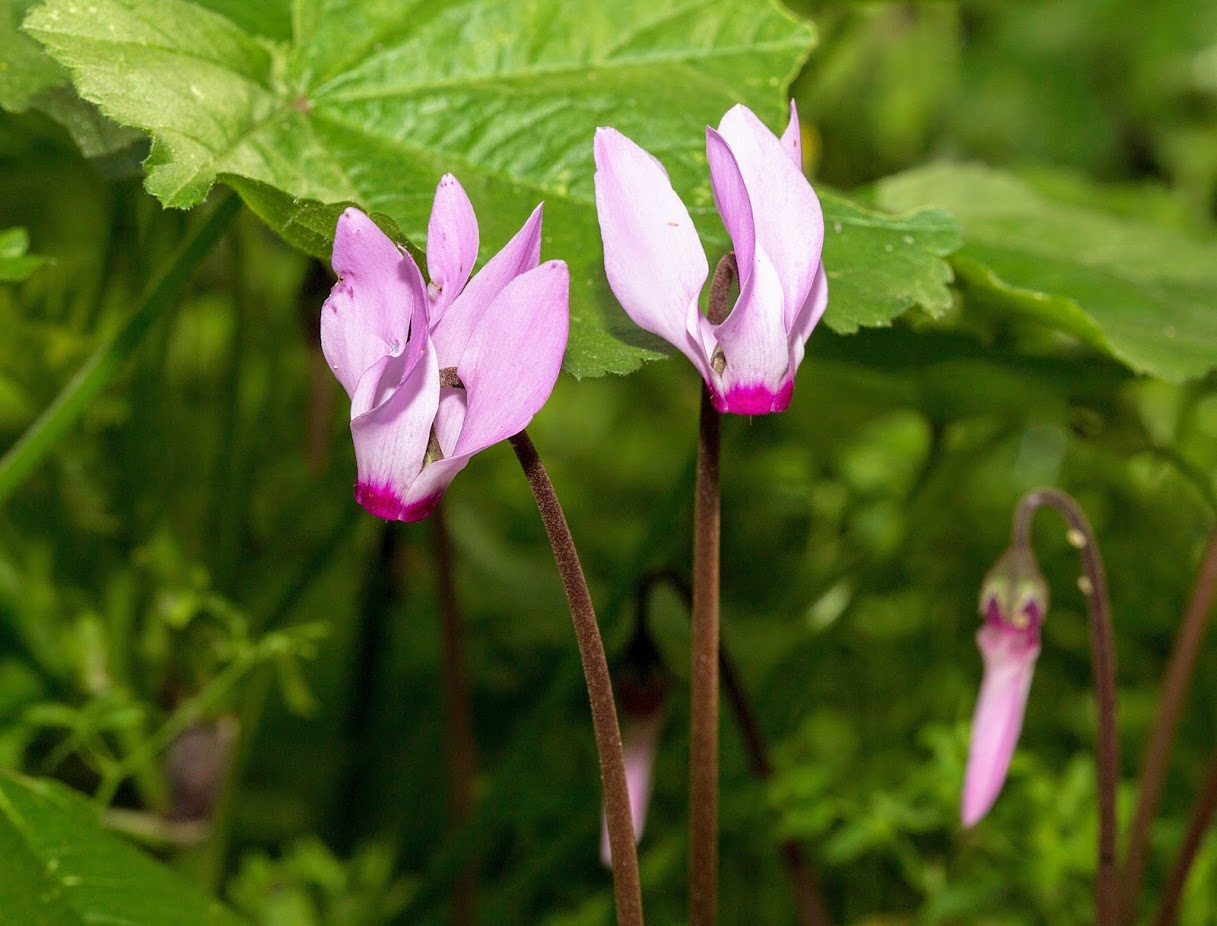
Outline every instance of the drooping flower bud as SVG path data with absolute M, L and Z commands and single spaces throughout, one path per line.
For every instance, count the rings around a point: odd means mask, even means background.
M 963 825 L 970 827 L 980 820 L 992 806 L 1004 782 L 1021 728 L 1035 664 L 1040 651 L 1039 631 L 1049 604 L 1049 590 L 1029 546 L 1013 545 L 1000 557 L 983 580 L 979 604 L 983 625 L 976 638 L 984 663 L 984 673 L 972 724 L 972 731 L 961 806 Z
M 639 840 L 643 833 L 652 786 L 653 772 L 663 721 L 663 707 L 668 686 L 668 674 L 659 649 L 641 620 L 624 656 L 623 664 L 617 673 L 616 684 L 620 705 L 624 762 L 635 841 Z M 601 858 L 605 866 L 611 867 L 612 859 L 606 818 L 602 818 Z

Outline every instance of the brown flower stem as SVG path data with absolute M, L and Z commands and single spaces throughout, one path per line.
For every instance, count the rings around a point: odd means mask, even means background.
M 727 650 L 720 640 L 719 651 L 719 668 L 723 689 L 739 728 L 751 770 L 756 777 L 764 781 L 772 777 L 774 770 L 769 758 L 767 745 L 758 719 Z M 784 839 L 779 846 L 790 882 L 800 923 L 804 926 L 828 926 L 830 919 L 821 895 L 818 879 L 807 861 L 803 848 L 796 839 Z M 640 608 L 645 610 L 650 590 L 660 583 L 667 582 L 679 593 L 687 607 L 691 607 L 692 594 L 688 583 L 676 572 L 669 570 L 651 572 L 644 578 L 639 590 Z
M 696 470 L 692 576 L 691 709 L 689 770 L 689 926 L 714 926 L 717 915 L 718 696 L 720 523 L 719 465 L 720 461 L 720 415 L 713 407 L 708 390 L 702 390 Z
M 620 733 L 607 661 L 591 597 L 573 539 L 553 486 L 532 442 L 524 430 L 510 439 L 536 502 L 557 563 L 570 609 L 581 657 L 590 702 L 604 793 L 604 805 L 610 844 L 617 919 L 619 926 L 643 926 L 641 888 Z
M 1069 525 L 1068 539 L 1079 551 L 1085 573 L 1079 584 L 1086 597 L 1089 616 L 1093 680 L 1097 711 L 1097 783 L 1099 806 L 1098 857 L 1096 875 L 1096 926 L 1117 926 L 1119 891 L 1116 857 L 1117 816 L 1116 807 L 1119 756 L 1115 672 L 1115 656 L 1110 604 L 1105 571 L 1093 529 L 1081 508 L 1070 495 L 1055 489 L 1037 489 L 1024 496 L 1016 511 L 1012 531 L 1012 545 L 1029 547 L 1031 522 L 1036 510 L 1045 505 L 1055 508 Z
M 1170 926 L 1176 921 L 1179 905 L 1189 872 L 1205 834 L 1217 811 L 1217 750 L 1210 758 L 1206 780 L 1196 804 L 1189 827 L 1172 867 L 1159 903 L 1158 913 L 1155 922 L 1156 926 Z
M 1196 663 L 1209 623 L 1217 593 L 1217 529 L 1209 540 L 1181 626 L 1176 636 L 1165 674 L 1152 730 L 1143 755 L 1137 798 L 1121 880 L 1123 890 L 1122 907 L 1128 925 L 1134 921 L 1149 851 L 1149 828 L 1157 814 L 1166 776 L 1169 755 L 1173 745 Z
M 441 501 L 429 518 L 434 550 L 441 633 L 442 656 L 441 667 L 444 693 L 445 731 L 447 735 L 450 772 L 449 789 L 450 812 L 454 827 L 459 827 L 469 816 L 473 801 L 473 783 L 476 767 L 476 751 L 472 728 L 472 708 L 464 641 L 464 625 L 456 594 L 452 548 L 444 507 Z M 454 887 L 452 921 L 455 926 L 472 926 L 476 921 L 476 862 L 471 862 L 460 875 Z

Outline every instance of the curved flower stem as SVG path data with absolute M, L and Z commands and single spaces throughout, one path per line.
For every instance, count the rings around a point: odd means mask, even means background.
M 7 499 L 54 447 L 92 400 L 111 379 L 140 344 L 145 334 L 164 309 L 177 295 L 183 285 L 239 212 L 242 203 L 235 193 L 226 192 L 211 213 L 179 247 L 142 297 L 132 316 L 114 336 L 101 344 L 42 414 L 0 459 L 0 503 Z
M 1098 856 L 1096 876 L 1096 926 L 1113 926 L 1117 923 L 1119 894 L 1116 861 L 1116 794 L 1118 782 L 1119 744 L 1116 717 L 1115 653 L 1108 591 L 1104 567 L 1093 530 L 1083 511 L 1072 497 L 1056 489 L 1037 489 L 1024 496 L 1016 511 L 1012 529 L 1012 545 L 1030 546 L 1030 527 L 1035 511 L 1045 505 L 1055 508 L 1069 525 L 1068 539 L 1079 551 L 1085 574 L 1079 584 L 1086 597 L 1089 615 L 1093 679 L 1097 710 L 1097 730 L 1099 821 Z
M 1176 920 L 1179 905 L 1189 872 L 1207 830 L 1217 813 L 1217 750 L 1210 758 L 1206 780 L 1196 804 L 1188 831 L 1178 852 L 1159 903 L 1158 913 L 1155 922 L 1156 926 L 1171 926 Z
M 696 472 L 692 575 L 691 706 L 689 772 L 689 926 L 714 926 L 717 914 L 718 696 L 720 523 L 719 465 L 720 461 L 720 415 L 713 407 L 708 390 L 702 390 Z
M 610 844 L 618 926 L 643 926 L 641 888 L 620 733 L 607 662 L 590 594 L 574 542 L 554 488 L 532 442 L 524 430 L 510 439 L 536 502 L 559 569 L 572 617 L 589 695 L 604 792 L 604 804 Z
M 1166 776 L 1169 755 L 1174 741 L 1197 659 L 1217 597 L 1217 529 L 1209 541 L 1182 624 L 1176 636 L 1165 674 L 1152 732 L 1143 756 L 1136 805 L 1129 835 L 1128 849 L 1121 880 L 1123 892 L 1122 903 L 1126 924 L 1134 921 L 1148 855 L 1150 826 L 1157 813 Z
M 720 640 L 719 653 L 719 668 L 723 690 L 737 722 L 752 773 L 762 781 L 770 779 L 774 771 L 761 727 L 727 650 Z M 791 885 L 799 922 L 805 926 L 828 926 L 830 919 L 821 895 L 817 877 L 807 861 L 802 845 L 795 839 L 787 838 L 779 846 Z M 681 575 L 670 570 L 652 572 L 644 578 L 639 590 L 640 607 L 645 608 L 649 591 L 657 584 L 667 582 L 679 592 L 687 607 L 691 607 L 691 590 Z
M 473 782 L 476 764 L 476 751 L 472 728 L 472 708 L 465 653 L 463 621 L 456 594 L 451 543 L 442 500 L 429 518 L 434 550 L 439 609 L 441 621 L 442 670 L 450 771 L 450 805 L 453 826 L 460 826 L 469 815 L 473 802 Z M 470 862 L 453 887 L 453 926 L 472 926 L 476 921 L 476 862 Z

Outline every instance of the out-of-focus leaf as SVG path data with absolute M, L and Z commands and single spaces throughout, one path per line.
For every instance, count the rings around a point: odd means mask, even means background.
M 630 371 L 653 352 L 612 300 L 604 281 L 592 190 L 591 139 L 596 124 L 613 124 L 662 157 L 679 189 L 692 192 L 691 205 L 710 205 L 703 128 L 740 100 L 780 128 L 784 88 L 811 47 L 814 32 L 768 0 L 707 0 L 691 5 L 670 0 L 639 0 L 596 7 L 549 2 L 460 3 L 296 3 L 291 41 L 273 46 L 229 19 L 184 0 L 100 0 L 87 6 L 68 0 L 53 0 L 31 11 L 25 27 L 73 72 L 80 93 L 120 123 L 144 128 L 154 137 L 147 188 L 168 206 L 196 205 L 222 174 L 263 182 L 295 197 L 329 203 L 352 201 L 393 217 L 413 238 L 422 236 L 438 175 L 456 171 L 479 209 L 485 253 L 503 244 L 539 200 L 545 200 L 547 240 L 561 241 L 572 272 L 572 328 L 566 368 L 578 376 Z
M 0 871 L 0 907 L 7 922 L 31 926 L 59 926 L 104 922 L 140 926 L 236 926 L 242 922 L 216 901 L 207 897 L 132 846 L 98 826 L 95 808 L 57 782 L 0 775 L 0 856 L 6 861 Z
M 824 262 L 830 285 L 830 302 L 823 322 L 835 331 L 846 334 L 857 331 L 859 327 L 883 326 L 912 306 L 919 305 L 931 316 L 941 316 L 953 303 L 948 285 L 953 278 L 951 268 L 944 258 L 960 246 L 960 230 L 950 214 L 940 209 L 927 209 L 896 217 L 865 210 L 837 196 L 821 195 L 825 216 Z
M 131 128 L 118 126 L 103 116 L 94 105 L 81 100 L 72 89 L 68 73 L 49 57 L 35 41 L 20 31 L 19 25 L 34 0 L 0 0 L 0 109 L 17 112 L 35 109 L 43 112 L 64 127 L 85 156 L 93 160 L 103 174 L 113 177 L 129 176 L 139 171 L 139 162 L 147 152 L 143 134 Z
M 24 15 L 35 0 L 0 0 L 0 107 L 11 112 L 22 112 L 29 108 L 33 98 L 49 88 L 66 84 L 68 79 L 62 68 L 43 53 L 37 42 L 22 33 L 19 28 Z
M 25 229 L 21 228 L 0 230 L 0 282 L 19 282 L 27 278 L 46 262 L 45 258 L 27 253 L 29 244 L 28 235 Z
M 936 204 L 950 208 L 963 225 L 966 243 L 952 261 L 965 284 L 989 300 L 1068 333 L 1113 356 L 1136 371 L 1174 382 L 1196 378 L 1217 367 L 1217 244 L 1195 240 L 1177 232 L 1046 199 L 1008 174 L 981 167 L 940 165 L 918 169 L 879 182 L 878 201 L 884 208 L 905 209 Z

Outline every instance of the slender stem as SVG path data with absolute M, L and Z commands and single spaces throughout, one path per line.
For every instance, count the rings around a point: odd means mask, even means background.
M 1217 596 L 1217 530 L 1214 530 L 1202 560 L 1182 624 L 1176 636 L 1165 674 L 1153 727 L 1143 755 L 1137 801 L 1130 830 L 1127 854 L 1121 880 L 1124 891 L 1122 905 L 1127 923 L 1133 923 L 1148 857 L 1150 825 L 1157 814 L 1166 776 L 1169 755 L 1173 745 L 1196 663 Z
M 771 778 L 774 770 L 768 754 L 765 738 L 758 719 L 727 650 L 720 640 L 719 653 L 719 668 L 724 692 L 737 722 L 752 773 L 763 781 Z M 821 895 L 818 879 L 808 863 L 802 845 L 796 839 L 784 839 L 779 846 L 791 885 L 799 921 L 804 926 L 828 926 L 830 919 Z M 692 590 L 680 575 L 672 571 L 656 571 L 645 577 L 640 588 L 640 605 L 644 607 L 650 589 L 664 580 L 675 588 L 691 609 Z
M 96 395 L 111 379 L 140 344 L 144 335 L 165 308 L 173 299 L 240 210 L 240 199 L 229 191 L 190 237 L 183 242 L 142 298 L 131 317 L 122 328 L 96 350 L 43 413 L 24 433 L 0 460 L 0 503 L 6 500 L 54 447 Z
M 1079 584 L 1086 597 L 1089 616 L 1093 680 L 1097 710 L 1097 728 L 1099 827 L 1096 881 L 1096 926 L 1115 926 L 1118 919 L 1119 890 L 1116 857 L 1117 818 L 1116 803 L 1118 780 L 1119 746 L 1117 723 L 1114 640 L 1106 575 L 1094 532 L 1083 511 L 1072 497 L 1056 489 L 1039 489 L 1028 493 L 1019 504 L 1013 523 L 1012 540 L 1014 545 L 1030 546 L 1030 527 L 1035 511 L 1045 505 L 1055 508 L 1069 525 L 1069 542 L 1078 549 L 1085 573 Z
M 453 826 L 458 827 L 469 817 L 473 803 L 473 782 L 476 766 L 476 753 L 472 727 L 472 708 L 464 641 L 464 625 L 456 594 L 452 548 L 442 501 L 429 518 L 434 550 L 441 627 L 443 688 L 450 771 L 449 791 L 450 809 Z M 476 921 L 476 861 L 471 861 L 454 885 L 452 923 L 456 926 L 472 926 Z
M 712 405 L 709 392 L 703 389 L 700 412 L 695 493 L 691 620 L 691 712 L 689 774 L 689 926 L 714 926 L 717 916 L 718 698 L 720 519 L 719 474 L 720 450 L 720 416 Z
M 604 792 L 604 804 L 610 844 L 618 926 L 643 926 L 641 889 L 620 734 L 609 671 L 593 605 L 575 545 L 554 488 L 532 442 L 525 431 L 520 431 L 511 441 L 537 505 L 555 556 L 570 609 L 584 671 L 591 708 Z
M 1190 870 L 1205 834 L 1217 813 L 1217 750 L 1210 759 L 1206 780 L 1196 804 L 1189 828 L 1177 855 L 1160 900 L 1158 912 L 1155 922 L 1156 926 L 1170 926 L 1175 922 L 1181 898 Z

